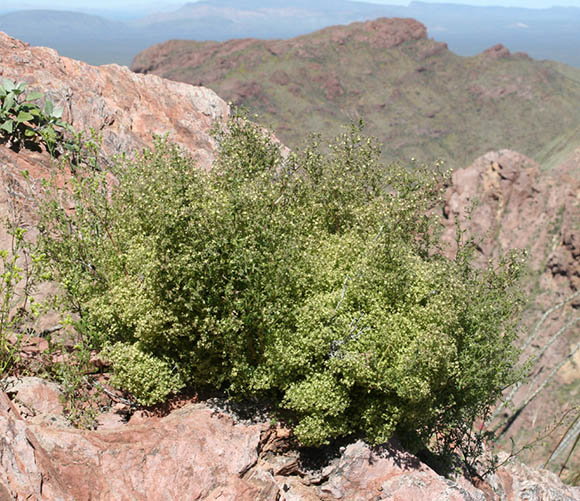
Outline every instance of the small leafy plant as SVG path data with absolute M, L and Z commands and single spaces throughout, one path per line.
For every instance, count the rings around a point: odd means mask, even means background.
M 45 369 L 48 377 L 55 380 L 61 388 L 63 393 L 63 404 L 66 416 L 73 425 L 79 428 L 90 429 L 94 428 L 98 409 L 99 391 L 95 392 L 88 378 L 89 374 L 94 371 L 91 361 L 91 351 L 81 339 L 74 347 L 72 351 L 67 352 L 61 361 L 47 365 Z M 61 353 L 65 353 L 66 349 L 57 346 Z M 65 322 L 66 328 L 71 325 Z
M 58 144 L 63 141 L 63 135 L 64 131 L 73 132 L 72 126 L 62 120 L 63 108 L 57 107 L 40 92 L 34 92 L 26 93 L 26 83 L 22 82 L 17 83 L 5 78 L 0 86 L 0 140 L 6 141 L 11 148 L 19 150 L 23 147 L 33 147 L 43 143 L 51 154 L 56 154 Z M 44 99 L 44 106 L 38 102 Z

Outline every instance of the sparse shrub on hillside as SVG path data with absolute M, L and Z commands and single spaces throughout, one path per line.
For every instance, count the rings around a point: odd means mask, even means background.
M 93 169 L 73 179 L 67 190 L 50 189 L 44 209 L 39 246 L 81 320 L 79 326 L 98 345 L 108 344 L 130 350 L 109 352 L 119 382 L 138 392 L 142 402 L 152 403 L 187 384 L 211 385 L 237 397 L 258 396 L 271 399 L 294 424 L 297 437 L 305 445 L 320 445 L 340 436 L 361 435 L 375 443 L 387 440 L 394 433 L 420 447 L 435 437 L 443 444 L 459 427 L 485 413 L 505 388 L 516 380 L 515 325 L 519 309 L 518 282 L 520 267 L 518 256 L 508 256 L 497 265 L 480 271 L 472 263 L 473 245 L 460 242 L 456 259 L 445 259 L 438 246 L 438 220 L 432 216 L 439 209 L 445 176 L 428 169 L 381 165 L 379 149 L 355 126 L 324 150 L 315 139 L 310 147 L 284 158 L 278 145 L 259 129 L 238 116 L 216 135 L 221 150 L 211 172 L 202 171 L 176 147 L 163 140 L 131 161 L 122 161 L 112 170 L 115 178 Z
M 23 277 L 24 270 L 18 263 L 22 246 L 24 231 L 20 228 L 11 228 L 12 244 L 11 251 L 4 249 L 0 250 L 0 377 L 5 376 L 18 361 L 19 357 L 19 347 L 23 335 L 17 335 L 17 328 L 20 318 L 20 309 L 26 302 L 17 292 L 17 288 Z M 29 291 L 25 290 L 22 296 L 26 295 Z
M 31 335 L 29 329 L 42 310 L 42 305 L 34 299 L 33 293 L 38 282 L 43 277 L 40 268 L 42 257 L 31 253 L 25 238 L 26 230 L 16 225 L 13 220 L 6 222 L 5 230 L 10 237 L 10 249 L 0 249 L 0 378 L 10 374 L 13 370 L 19 366 L 21 355 L 20 349 Z

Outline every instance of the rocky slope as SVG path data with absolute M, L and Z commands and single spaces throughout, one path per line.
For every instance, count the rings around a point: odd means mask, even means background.
M 578 196 L 580 183 L 571 176 L 578 167 L 571 158 L 567 164 L 551 171 L 545 171 L 536 162 L 522 154 L 509 150 L 502 150 L 488 153 L 475 160 L 470 166 L 453 172 L 452 183 L 447 195 L 444 217 L 450 224 L 458 219 L 476 238 L 482 258 L 488 259 L 515 248 L 527 249 L 531 260 L 530 264 L 535 274 L 553 274 L 547 263 L 555 260 L 555 253 L 561 252 L 567 239 L 566 233 L 578 215 Z M 566 268 L 566 273 L 570 273 L 570 280 L 559 285 L 573 291 L 580 287 L 580 283 L 575 280 L 571 269 Z M 443 238 L 452 246 L 455 235 L 448 229 Z
M 4 439 L 0 444 L 0 499 L 85 500 L 159 500 L 190 499 L 252 501 L 368 500 L 513 501 L 524 499 L 573 501 L 580 498 L 580 488 L 567 487 L 554 475 L 546 471 L 536 471 L 517 463 L 507 465 L 476 487 L 462 477 L 454 481 L 444 479 L 412 455 L 402 450 L 393 442 L 377 448 L 370 448 L 362 442 L 352 443 L 314 467 L 298 454 L 288 450 L 287 430 L 259 421 L 249 423 L 212 405 L 191 402 L 161 418 L 134 416 L 129 423 L 112 422 L 95 431 L 82 431 L 64 427 L 31 424 L 23 419 L 17 407 L 40 414 L 34 395 L 58 402 L 56 391 L 41 380 L 27 378 L 19 381 L 11 391 L 14 402 L 0 392 L 0 430 Z
M 54 50 L 38 47 L 31 47 L 0 32 L 0 77 L 27 82 L 30 89 L 39 88 L 56 104 L 64 107 L 64 118 L 78 131 L 93 129 L 102 136 L 102 144 L 105 154 L 137 151 L 150 144 L 154 135 L 168 135 L 173 140 L 191 152 L 203 168 L 207 168 L 212 162 L 213 142 L 209 135 L 209 130 L 214 121 L 226 117 L 229 110 L 225 102 L 209 89 L 167 81 L 154 76 L 140 76 L 130 72 L 127 68 L 115 65 L 93 67 L 81 62 L 59 56 Z
M 175 80 L 208 86 L 229 101 L 245 106 L 292 148 L 313 132 L 338 133 L 343 125 L 362 118 L 367 124 L 367 131 L 383 142 L 386 158 L 403 161 L 413 156 L 428 163 L 442 158 L 452 168 L 463 167 L 487 152 L 509 147 L 541 162 L 557 152 L 559 136 L 580 125 L 580 70 L 549 62 L 534 61 L 522 53 L 513 54 L 504 46 L 495 46 L 475 57 L 460 57 L 449 51 L 446 44 L 428 39 L 425 27 L 414 19 L 384 19 L 333 27 L 288 40 L 237 39 L 221 43 L 175 40 L 151 47 L 135 57 L 132 69 L 140 73 L 151 73 Z
M 578 312 L 580 305 L 580 253 L 578 244 L 580 235 L 580 150 L 576 150 L 562 165 L 548 171 L 526 156 L 509 150 L 485 154 L 467 168 L 456 171 L 446 195 L 444 221 L 451 222 L 458 219 L 477 243 L 481 261 L 486 262 L 511 249 L 525 249 L 528 253 L 529 274 L 525 281 L 525 292 L 528 303 L 523 319 L 521 345 L 525 347 L 522 360 L 532 359 L 533 367 L 530 377 L 515 393 L 509 392 L 513 404 L 500 412 L 490 425 L 503 431 L 504 443 L 509 450 L 511 438 L 518 448 L 535 440 L 550 429 L 580 397 L 580 366 L 579 362 L 580 318 Z M 533 448 L 522 453 L 521 457 L 538 466 L 547 460 L 566 430 L 561 427 L 557 432 L 544 438 Z M 580 458 L 575 455 L 565 474 L 571 479 L 580 469 Z M 449 228 L 443 236 L 453 254 L 455 231 Z M 563 450 L 550 462 L 558 471 L 566 456 Z M 572 443 L 580 430 L 569 436 Z M 545 312 L 549 315 L 539 324 Z
M 447 480 L 393 443 L 376 450 L 357 441 L 315 463 L 288 448 L 288 431 L 259 419 L 248 422 L 213 402 L 190 402 L 160 418 L 136 412 L 124 404 L 108 405 L 110 410 L 99 417 L 99 429 L 87 432 L 71 428 L 64 417 L 58 387 L 35 379 L 5 381 L 5 391 L 0 393 L 0 499 L 7 499 L 210 499 L 299 500 L 318 499 L 453 500 L 580 499 L 579 489 L 564 486 L 553 474 L 514 464 L 506 466 L 484 484 L 473 485 L 465 479 Z M 151 144 L 151 133 L 167 133 L 197 158 L 202 168 L 210 167 L 215 147 L 207 131 L 214 119 L 222 120 L 228 115 L 227 105 L 210 91 L 149 76 L 136 75 L 116 66 L 96 68 L 61 57 L 49 49 L 32 48 L 0 34 L 0 73 L 6 77 L 24 80 L 66 106 L 66 116 L 79 131 L 90 126 L 101 132 L 106 156 L 130 152 Z M 529 247 L 538 281 L 530 322 L 556 300 L 578 287 L 579 254 L 578 249 L 579 154 L 572 155 L 562 167 L 546 173 L 530 159 L 507 150 L 484 155 L 469 168 L 456 172 L 446 197 L 445 218 L 464 218 L 464 208 L 477 201 L 469 230 L 483 238 L 480 244 L 482 259 L 495 256 L 499 248 Z M 0 164 L 3 170 L 0 194 L 0 213 L 4 216 L 17 206 L 24 225 L 34 231 L 31 192 L 41 178 L 48 176 L 55 163 L 46 153 L 21 150 L 18 154 L 0 144 Z M 569 353 L 572 337 L 567 335 L 554 344 L 555 355 L 542 355 L 538 371 L 544 372 Z M 529 405 L 509 431 L 515 434 L 538 427 L 538 408 Z M 557 390 L 533 402 L 541 411 L 562 409 Z M 45 338 L 31 337 L 24 353 L 37 353 L 47 346 Z M 578 379 L 578 367 L 569 365 L 556 388 Z M 563 319 L 557 315 L 537 339 L 544 344 Z M 398 44 L 397 37 L 377 32 L 376 44 Z M 23 169 L 29 170 L 32 184 L 23 181 Z

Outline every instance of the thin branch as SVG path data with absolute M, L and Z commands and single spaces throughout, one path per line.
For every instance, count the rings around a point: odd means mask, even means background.
M 347 285 L 347 284 L 350 279 L 350 275 L 347 275 L 344 281 L 340 299 L 335 309 L 333 316 L 334 317 L 337 313 L 344 299 L 346 293 Z
M 568 303 L 580 295 L 580 289 L 574 293 L 566 298 L 561 302 L 549 309 L 544 313 L 532 332 L 531 334 L 525 342 L 521 350 L 523 353 L 535 339 L 539 333 L 541 328 L 546 320 L 550 314 L 566 305 Z
M 531 359 L 531 363 L 535 364 L 541 357 L 549 348 L 549 347 L 553 345 L 556 340 L 573 325 L 578 322 L 580 322 L 580 315 L 567 323 L 555 333 L 546 345 Z
M 39 333 L 38 332 L 38 337 L 45 337 L 49 335 L 62 329 L 63 327 L 62 325 L 58 324 L 54 326 L 46 329 L 45 329 Z
M 580 435 L 579 433 L 576 437 L 575 441 L 568 454 L 563 464 L 562 465 L 558 475 L 560 477 L 567 465 L 569 461 L 572 454 L 580 441 Z
M 544 349 L 535 356 L 532 363 L 535 363 L 540 358 L 550 345 L 554 343 L 558 337 L 559 337 L 570 327 L 574 324 L 580 321 L 580 317 L 576 317 L 563 326 L 552 338 L 549 342 L 544 348 Z M 541 372 L 538 372 L 530 382 L 529 385 L 528 391 L 525 398 L 526 398 L 530 395 L 531 389 L 535 382 L 539 379 Z
M 560 455 L 562 451 L 566 448 L 569 442 L 573 437 L 577 436 L 580 432 L 580 413 L 575 419 L 569 426 L 566 431 L 561 438 L 549 457 L 544 464 L 543 467 L 545 469 L 550 461 Z
M 532 441 L 526 444 L 516 451 L 515 450 L 515 444 L 512 440 L 512 450 L 506 459 L 497 464 L 495 468 L 500 468 L 506 464 L 514 458 L 519 456 L 524 450 L 533 448 L 537 443 L 544 440 L 552 435 L 559 427 L 568 415 L 573 409 L 569 409 L 567 412 L 566 410 L 555 425 L 551 427 L 547 433 L 540 434 Z
M 127 399 L 120 397 L 112 392 L 108 390 L 101 384 L 95 381 L 92 382 L 88 380 L 86 376 L 83 376 L 83 380 L 90 386 L 94 386 L 98 388 L 115 401 L 123 403 L 129 406 L 135 408 L 139 406 L 136 403 Z
M 579 295 L 580 290 L 567 298 L 562 302 L 550 309 L 546 311 L 536 326 L 533 332 L 522 349 L 522 353 L 530 345 L 537 336 L 540 328 L 549 315 Z M 536 363 L 539 359 L 556 340 L 569 328 L 576 323 L 580 321 L 580 317 L 576 317 L 570 321 L 557 331 L 543 348 L 532 358 L 528 359 L 532 364 Z M 502 409 L 508 405 L 512 401 L 516 393 L 524 384 L 520 382 L 515 384 L 507 397 L 495 409 L 490 417 L 488 422 L 492 422 L 498 416 Z M 529 384 L 530 388 L 540 375 L 539 372 Z M 527 393 L 526 398 L 529 396 L 529 392 Z
M 525 400 L 507 420 L 503 426 L 503 428 L 499 436 L 503 436 L 511 426 L 515 420 L 528 405 L 539 395 L 567 361 L 572 358 L 575 353 L 580 349 L 580 341 L 574 347 L 570 353 L 555 367 L 552 370 L 539 387 Z M 503 425 L 499 425 L 496 430 L 502 426 Z

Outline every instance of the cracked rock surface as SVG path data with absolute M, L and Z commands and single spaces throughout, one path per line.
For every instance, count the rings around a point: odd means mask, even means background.
M 63 119 L 72 124 L 77 131 L 87 131 L 92 128 L 102 136 L 102 147 L 106 155 L 137 151 L 151 144 L 153 135 L 168 136 L 191 153 L 202 168 L 209 168 L 213 159 L 215 144 L 209 133 L 215 120 L 222 121 L 229 115 L 228 105 L 210 89 L 171 81 L 152 75 L 139 75 L 131 72 L 128 68 L 112 64 L 98 67 L 61 56 L 53 49 L 42 47 L 32 47 L 5 34 L 0 31 L 0 77 L 28 83 L 28 90 L 39 90 L 47 95 L 56 105 L 64 108 Z
M 440 476 L 414 456 L 392 445 L 372 449 L 361 440 L 348 445 L 319 472 L 303 471 L 297 454 L 290 449 L 271 447 L 278 440 L 286 436 L 286 431 L 263 422 L 254 423 L 240 422 L 233 416 L 213 409 L 202 403 L 190 403 L 161 418 L 153 417 L 141 419 L 137 424 L 126 424 L 89 431 L 32 423 L 23 418 L 5 393 L 0 393 L 0 499 L 77 500 L 233 500 L 247 501 L 342 500 L 363 501 L 380 500 L 403 501 L 425 500 L 456 501 L 512 501 L 527 499 L 572 501 L 580 498 L 580 489 L 566 486 L 553 474 L 515 463 L 500 470 L 477 488 L 465 479 L 450 480 Z

